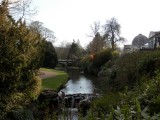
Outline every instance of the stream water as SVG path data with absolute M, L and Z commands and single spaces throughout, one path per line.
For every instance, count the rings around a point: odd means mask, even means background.
M 92 81 L 92 80 L 86 77 L 82 74 L 77 75 L 79 76 L 71 76 L 69 80 L 65 86 L 65 88 L 61 90 L 64 92 L 66 93 L 64 94 L 80 94 L 78 93 L 85 94 L 93 94 L 95 90 L 95 86 Z
M 68 82 L 66 83 L 65 88 L 64 88 L 60 91 L 63 91 L 66 95 L 69 94 L 92 94 L 97 93 L 96 87 L 95 86 L 93 80 L 97 80 L 97 78 L 95 77 L 86 77 L 83 73 L 79 73 L 79 72 L 72 70 L 74 71 L 71 71 L 69 72 L 70 78 Z M 67 120 L 78 120 L 78 112 L 77 108 L 66 108 L 65 112 L 66 110 L 68 113 L 68 115 L 66 117 Z

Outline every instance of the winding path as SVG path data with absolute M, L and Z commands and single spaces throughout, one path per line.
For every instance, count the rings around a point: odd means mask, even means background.
M 52 71 L 53 72 L 50 71 L 40 70 L 39 76 L 42 80 L 43 79 L 56 76 L 57 74 L 56 73 Z

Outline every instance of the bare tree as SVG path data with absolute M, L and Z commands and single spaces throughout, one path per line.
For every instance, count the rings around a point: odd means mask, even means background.
M 8 4 L 8 8 L 11 15 L 12 14 L 14 17 L 20 19 L 18 18 L 25 19 L 29 16 L 34 15 L 37 13 L 36 9 L 37 8 L 33 6 L 32 1 L 33 0 L 0 0 L 1 3 L 6 2 Z
M 34 32 L 41 33 L 43 25 L 43 23 L 38 21 L 33 21 L 32 23 L 31 21 L 30 27 Z
M 92 24 L 94 25 L 90 25 L 91 33 L 88 35 L 86 36 L 94 38 L 99 31 L 101 27 L 100 22 L 98 21 L 96 21 Z
M 62 48 L 70 48 L 71 44 L 70 42 L 67 42 L 67 40 L 62 40 L 64 41 L 61 41 L 59 46 Z
M 94 53 L 101 51 L 102 49 L 108 47 L 108 44 L 102 36 L 100 32 L 101 26 L 99 20 L 97 23 L 97 21 L 92 24 L 94 25 L 90 25 L 91 32 L 90 35 L 87 36 L 92 38 L 92 41 L 88 44 L 87 49 L 88 47 L 89 52 Z
M 43 27 L 42 34 L 44 38 L 48 41 L 55 42 L 56 37 L 54 36 L 54 32 L 51 30 L 45 27 Z
M 112 49 L 115 49 L 115 44 L 120 41 L 124 41 L 125 39 L 122 37 L 120 37 L 120 29 L 121 27 L 119 23 L 118 23 L 116 18 L 112 18 L 109 20 L 107 20 L 105 25 L 104 26 L 104 33 L 105 31 L 104 35 L 104 39 L 105 39 L 110 42 Z
M 35 21 L 31 23 L 30 26 L 30 27 L 33 31 L 34 32 L 40 33 L 41 37 L 47 40 L 48 41 L 55 42 L 55 38 L 57 37 L 54 36 L 54 32 L 47 28 L 43 26 L 43 23 L 38 21 Z

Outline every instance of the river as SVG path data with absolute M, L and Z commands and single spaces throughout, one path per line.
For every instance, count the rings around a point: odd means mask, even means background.
M 77 75 L 71 75 L 69 80 L 65 86 L 65 88 L 61 90 L 64 92 L 66 93 L 64 94 L 79 94 L 77 93 L 86 94 L 93 94 L 95 90 L 95 86 L 90 78 L 87 77 L 83 74 L 77 74 L 79 75 L 75 74 Z
M 93 94 L 98 93 L 98 92 L 95 86 L 93 81 L 98 79 L 95 77 L 88 77 L 83 74 L 84 73 L 79 73 L 73 70 L 72 72 L 69 72 L 70 78 L 68 82 L 66 83 L 65 88 L 64 88 L 60 91 L 63 91 L 66 95 L 68 94 L 70 95 L 75 94 L 73 95 L 78 94 Z M 68 114 L 65 118 L 68 120 L 78 120 L 78 109 L 76 108 L 68 108 L 64 109 L 68 112 Z M 61 116 L 62 117 L 61 115 L 59 120 L 61 120 Z
M 65 86 L 65 88 L 61 90 L 64 92 L 66 93 L 64 94 L 80 94 L 78 93 L 85 94 L 91 94 L 95 93 L 95 85 L 93 83 L 93 78 L 94 80 L 97 78 L 93 77 L 95 78 L 91 77 L 87 77 L 82 73 L 73 72 L 68 75 L 70 75 L 70 79 L 69 80 Z

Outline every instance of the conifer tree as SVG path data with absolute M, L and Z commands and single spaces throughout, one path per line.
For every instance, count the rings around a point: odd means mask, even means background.
M 8 2 L 5 0 L 3 0 L 0 6 L 0 60 L 0 119 L 5 119 L 5 116 L 10 112 L 19 108 L 21 108 L 37 97 L 40 91 L 40 81 L 38 77 L 36 75 L 36 71 L 38 70 L 39 66 L 39 61 L 42 49 L 42 39 L 41 39 L 39 34 L 33 34 L 30 29 L 26 27 L 26 23 L 20 19 L 16 22 L 9 13 L 8 6 Z

